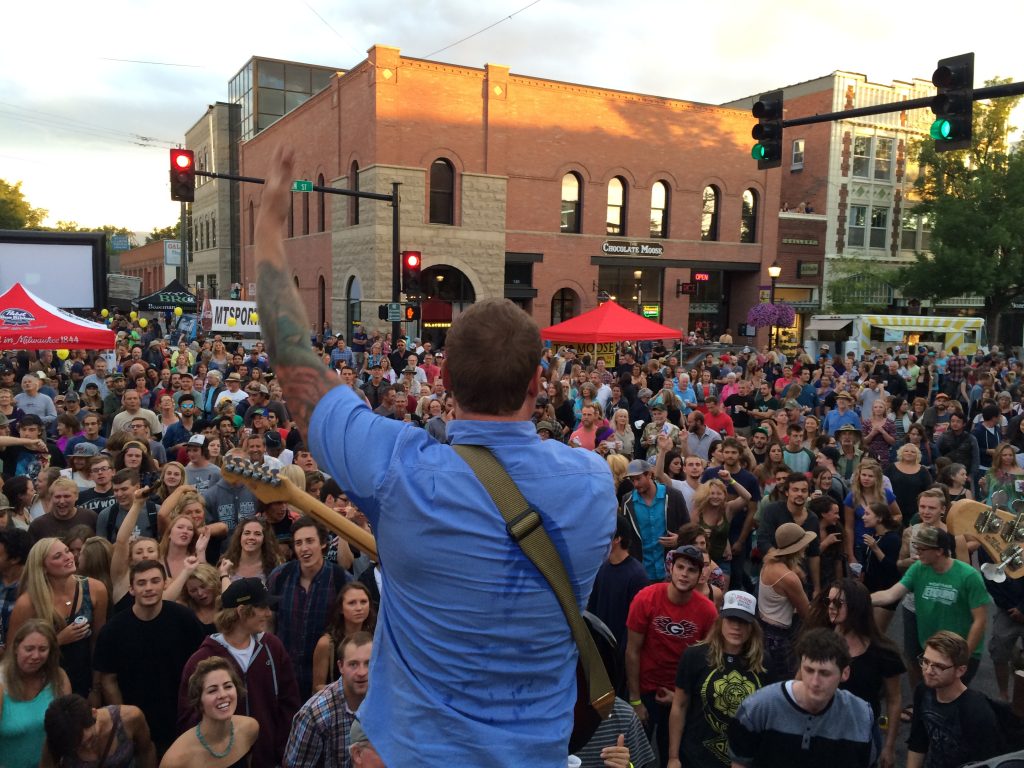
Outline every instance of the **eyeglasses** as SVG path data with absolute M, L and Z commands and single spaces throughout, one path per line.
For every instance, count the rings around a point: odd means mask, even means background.
M 923 670 L 931 669 L 937 672 L 945 672 L 953 668 L 956 665 L 941 664 L 930 660 L 925 657 L 923 653 L 917 657 L 917 661 Z
M 846 605 L 846 600 L 839 598 L 825 598 L 825 604 L 830 607 L 840 608 Z

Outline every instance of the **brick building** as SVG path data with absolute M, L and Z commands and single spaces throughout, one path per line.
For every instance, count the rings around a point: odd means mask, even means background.
M 424 323 L 409 332 L 437 335 L 464 306 L 484 297 L 506 296 L 517 301 L 544 327 L 597 306 L 599 293 L 676 328 L 736 329 L 768 280 L 766 268 L 776 258 L 780 173 L 759 171 L 749 156 L 751 119 L 748 111 L 515 75 L 506 66 L 464 67 L 403 57 L 396 48 L 376 45 L 363 62 L 333 78 L 326 87 L 239 147 L 239 173 L 262 177 L 274 147 L 286 143 L 296 150 L 296 177 L 335 186 L 390 194 L 392 182 L 401 182 L 401 248 L 423 252 Z M 294 279 L 317 326 L 328 321 L 336 331 L 350 332 L 354 320 L 378 327 L 377 305 L 391 299 L 391 208 L 385 203 L 314 193 L 294 193 L 286 250 Z M 250 299 L 253 283 L 253 238 L 260 191 L 255 185 L 241 185 L 242 284 Z M 684 295 L 683 284 L 699 280 L 697 296 Z
M 146 296 L 164 287 L 173 275 L 174 268 L 165 269 L 164 260 L 164 241 L 160 240 L 120 253 L 120 270 L 122 274 L 142 278 L 142 283 L 140 296 Z M 165 273 L 169 273 L 169 277 L 165 280 Z

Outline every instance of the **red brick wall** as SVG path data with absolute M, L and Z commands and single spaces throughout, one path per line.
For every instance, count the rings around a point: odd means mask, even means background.
M 145 296 L 162 288 L 170 281 L 165 279 L 164 254 L 163 241 L 157 241 L 123 252 L 120 256 L 121 270 L 123 274 L 142 278 L 141 296 Z M 174 268 L 168 268 L 167 272 L 173 276 Z

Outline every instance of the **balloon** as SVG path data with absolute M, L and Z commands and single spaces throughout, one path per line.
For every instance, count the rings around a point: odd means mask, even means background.
M 139 320 L 139 324 L 141 328 L 146 328 L 148 325 L 148 320 L 145 318 L 143 318 Z
M 175 307 L 173 311 L 173 314 L 177 317 L 181 317 L 183 313 L 183 311 L 181 307 Z
M 105 308 L 101 310 L 101 317 L 106 318 L 109 316 L 109 310 Z
M 65 349 L 59 349 L 55 351 L 57 356 L 60 360 L 67 360 L 69 356 L 69 350 Z
M 250 316 L 252 321 L 254 322 L 258 322 L 259 318 L 258 313 L 254 312 L 252 312 Z
M 130 319 L 134 321 L 138 318 L 138 313 L 134 311 L 131 311 L 129 317 L 130 315 Z
M 233 317 L 229 317 L 227 320 L 227 325 L 231 327 L 235 326 L 236 324 L 236 319 Z

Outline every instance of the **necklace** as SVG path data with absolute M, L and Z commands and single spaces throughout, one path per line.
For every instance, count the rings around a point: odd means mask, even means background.
M 234 741 L 234 725 L 232 720 L 230 727 L 230 733 L 227 746 L 224 751 L 219 753 L 212 749 L 203 736 L 201 732 L 201 723 L 197 724 L 195 732 L 198 740 L 202 747 L 213 757 L 219 759 L 228 755 L 231 751 Z

